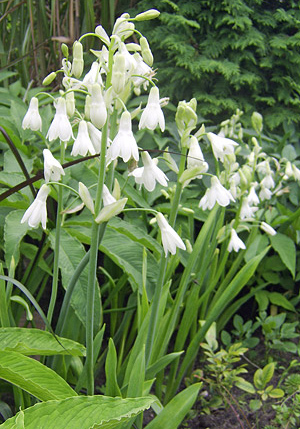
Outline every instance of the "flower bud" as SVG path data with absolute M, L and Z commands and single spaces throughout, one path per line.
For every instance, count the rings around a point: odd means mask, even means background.
M 190 182 L 190 181 L 199 177 L 201 178 L 202 177 L 201 174 L 206 172 L 208 169 L 208 164 L 204 162 L 203 165 L 204 166 L 195 166 L 191 168 L 186 169 L 181 175 L 179 179 L 179 181 L 181 184 L 185 184 L 186 182 Z
M 141 51 L 143 59 L 147 65 L 148 64 L 151 67 L 153 63 L 153 56 L 151 51 L 147 40 L 145 37 L 141 37 L 140 40 Z
M 74 115 L 75 109 L 75 102 L 74 93 L 73 91 L 66 93 L 66 106 L 67 114 L 70 118 L 71 117 Z
M 112 217 L 117 215 L 122 212 L 125 206 L 128 199 L 127 198 L 123 198 L 102 208 L 102 209 L 98 215 L 95 220 L 96 223 L 101 223 L 109 221 Z
M 64 43 L 62 43 L 61 46 L 61 50 L 64 56 L 64 57 L 68 58 L 69 54 L 69 51 L 68 46 Z
M 83 48 L 81 43 L 77 41 L 75 41 L 73 47 L 73 59 L 71 73 L 78 79 L 81 75 L 83 71 L 84 66 L 83 55 Z
M 114 58 L 114 61 L 112 71 L 112 86 L 116 94 L 120 94 L 124 89 L 125 85 L 125 57 L 123 54 L 117 53 Z
M 263 129 L 263 118 L 261 114 L 257 112 L 253 112 L 251 119 L 252 125 L 255 131 L 260 135 Z
M 81 199 L 87 208 L 94 214 L 94 205 L 93 200 L 87 187 L 81 182 L 79 182 L 79 194 Z
M 112 194 L 115 199 L 118 200 L 120 199 L 121 193 L 120 185 L 117 179 L 115 177 L 114 182 L 114 186 Z
M 52 83 L 55 78 L 56 78 L 56 74 L 55 72 L 51 72 L 50 74 L 45 77 L 42 83 L 45 87 L 46 86 Z
M 268 224 L 265 222 L 261 222 L 260 228 L 269 235 L 273 236 L 276 235 L 277 232 Z
M 151 9 L 137 15 L 134 19 L 136 21 L 142 21 L 151 20 L 157 18 L 160 14 L 161 13 L 157 10 L 155 9 Z
M 84 113 L 85 117 L 86 120 L 90 120 L 90 114 L 91 100 L 91 96 L 89 95 L 87 95 L 85 101 Z

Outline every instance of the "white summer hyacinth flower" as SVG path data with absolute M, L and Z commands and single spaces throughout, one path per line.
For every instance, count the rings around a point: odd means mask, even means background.
M 149 95 L 148 100 L 146 107 L 143 112 L 139 124 L 139 129 L 147 128 L 153 130 L 159 125 L 162 132 L 164 131 L 165 127 L 165 121 L 162 109 L 161 108 L 159 98 L 159 90 L 156 86 L 151 88 Z
M 224 207 L 230 204 L 230 201 L 235 201 L 233 197 L 229 191 L 221 185 L 219 179 L 214 175 L 211 179 L 211 188 L 207 189 L 205 194 L 200 201 L 199 206 L 203 210 L 209 209 L 210 211 L 216 203 Z
M 66 101 L 64 98 L 60 97 L 55 104 L 56 110 L 55 116 L 49 128 L 46 138 L 52 141 L 58 138 L 62 141 L 66 142 L 73 138 L 72 128 L 69 120 L 67 115 L 66 106 Z
M 168 223 L 164 216 L 160 213 L 157 213 L 156 218 L 159 228 L 160 228 L 163 247 L 164 248 L 165 256 L 167 256 L 168 250 L 173 256 L 176 252 L 177 247 L 181 249 L 186 250 L 186 247 L 182 240 L 176 232 Z
M 82 155 L 80 156 L 85 156 L 88 152 L 92 155 L 95 155 L 96 153 L 95 149 L 91 140 L 88 133 L 88 130 L 86 121 L 82 120 L 79 124 L 78 133 L 77 137 L 74 142 L 71 154 L 73 156 Z
M 231 235 L 229 243 L 227 248 L 228 252 L 232 252 L 233 249 L 236 253 L 237 252 L 241 249 L 243 250 L 247 248 L 246 247 L 243 241 L 239 238 L 235 229 L 233 228 L 231 228 Z
M 134 176 L 135 182 L 141 186 L 143 185 L 151 193 L 155 188 L 156 181 L 163 186 L 167 186 L 168 178 L 160 168 L 156 165 L 158 160 L 151 158 L 148 152 L 144 151 L 141 155 L 144 167 L 137 168 L 132 171 L 128 176 Z
M 214 156 L 217 160 L 220 159 L 222 163 L 224 160 L 224 155 L 234 154 L 234 147 L 239 145 L 231 139 L 220 136 L 217 135 L 211 132 L 210 131 L 207 135 L 207 136 L 211 144 Z
M 55 159 L 50 150 L 46 149 L 43 150 L 44 162 L 44 177 L 47 184 L 51 180 L 55 181 L 59 181 L 60 180 L 62 175 L 66 175 L 59 161 Z
M 35 97 L 33 97 L 30 102 L 28 110 L 23 119 L 22 123 L 22 127 L 25 131 L 25 129 L 30 129 L 33 131 L 41 131 L 42 127 L 42 122 L 41 117 L 39 113 L 38 106 L 38 99 Z
M 126 163 L 132 156 L 137 162 L 139 158 L 138 147 L 132 131 L 131 117 L 130 112 L 126 111 L 122 113 L 120 120 L 119 130 L 112 143 L 109 149 L 109 158 L 114 161 L 117 157 L 121 157 Z
M 96 83 L 91 86 L 90 114 L 90 117 L 92 122 L 94 126 L 100 129 L 103 127 L 106 122 L 107 118 L 107 111 L 101 88 L 99 84 L 97 83 Z
M 258 207 L 254 206 L 249 203 L 249 196 L 247 196 L 243 199 L 240 213 L 240 219 L 251 219 L 254 215 L 254 214 L 258 209 Z
M 46 228 L 47 216 L 47 212 L 46 203 L 47 197 L 50 192 L 50 187 L 45 184 L 43 184 L 38 193 L 35 199 L 26 211 L 21 219 L 21 223 L 27 222 L 29 226 L 33 228 L 37 228 L 41 221 L 44 231 Z

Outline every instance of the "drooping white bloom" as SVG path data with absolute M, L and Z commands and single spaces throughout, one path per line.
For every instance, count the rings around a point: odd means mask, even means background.
M 92 63 L 90 70 L 85 76 L 83 79 L 82 83 L 85 85 L 89 86 L 94 84 L 97 83 L 100 85 L 103 85 L 103 83 L 101 75 L 99 71 L 100 71 L 100 66 L 98 62 L 96 61 Z
M 87 121 L 88 132 L 96 153 L 100 153 L 101 149 L 102 132 L 95 127 L 92 123 L 88 122 Z
M 147 128 L 153 130 L 159 125 L 162 132 L 164 131 L 165 127 L 165 121 L 163 113 L 160 105 L 159 98 L 159 90 L 156 86 L 151 88 L 149 95 L 147 104 L 141 116 L 139 124 L 139 129 Z
M 247 196 L 243 199 L 240 213 L 240 219 L 248 219 L 252 218 L 254 214 L 258 209 L 258 207 L 254 206 L 249 203 L 249 196 Z
M 45 184 L 43 184 L 38 193 L 35 199 L 26 211 L 21 219 L 21 223 L 27 222 L 29 226 L 33 228 L 37 228 L 41 221 L 44 231 L 46 228 L 47 216 L 47 212 L 46 203 L 47 197 L 50 192 L 50 187 Z
M 90 112 L 90 117 L 93 124 L 99 129 L 103 127 L 106 122 L 107 118 L 107 111 L 101 88 L 99 84 L 97 83 L 96 83 L 91 86 L 91 91 Z
M 233 249 L 236 253 L 237 252 L 241 249 L 246 249 L 246 247 L 243 241 L 239 238 L 235 229 L 233 228 L 231 228 L 231 235 L 229 243 L 227 248 L 228 252 L 231 252 Z
M 230 192 L 226 188 L 222 186 L 219 180 L 215 175 L 211 179 L 211 187 L 207 189 L 205 195 L 200 199 L 199 207 L 203 210 L 209 209 L 210 211 L 216 203 L 224 207 L 230 204 L 230 201 L 235 201 L 233 197 Z
M 190 140 L 189 141 L 189 150 L 187 156 L 187 167 L 188 169 L 192 169 L 195 167 L 201 168 L 200 169 L 202 173 L 206 173 L 207 172 L 209 167 L 207 162 L 205 162 L 203 154 L 197 139 L 195 136 L 191 136 Z M 201 174 L 196 177 L 200 179 L 201 180 L 202 176 Z
M 112 35 L 116 35 L 120 37 L 123 41 L 129 37 L 133 34 L 134 29 L 134 25 L 133 23 L 128 21 L 129 16 L 130 17 L 128 13 L 124 13 L 116 20 L 113 28 Z
M 22 128 L 25 129 L 30 129 L 34 131 L 41 131 L 42 129 L 42 122 L 41 117 L 39 113 L 38 106 L 38 99 L 35 97 L 33 97 L 30 102 L 28 110 L 23 119 L 22 124 Z
M 259 197 L 261 201 L 267 200 L 271 199 L 272 195 L 272 191 L 269 191 L 271 190 L 267 188 L 263 186 L 262 186 L 260 191 L 259 193 Z
M 66 102 L 64 98 L 60 97 L 55 104 L 56 110 L 55 116 L 49 128 L 46 138 L 52 141 L 58 138 L 62 141 L 66 142 L 73 138 L 72 128 L 69 120 L 67 115 L 66 106 Z
M 262 188 L 263 187 L 269 189 L 273 189 L 275 187 L 275 183 L 273 179 L 271 174 L 267 174 L 262 180 L 260 184 Z
M 126 111 L 122 113 L 120 120 L 119 130 L 112 143 L 109 149 L 109 158 L 114 161 L 117 157 L 121 157 L 126 163 L 132 156 L 137 162 L 139 158 L 138 147 L 132 131 L 131 117 L 129 112 Z
M 104 183 L 103 188 L 102 195 L 103 203 L 104 207 L 114 203 L 116 202 L 116 198 L 110 193 L 106 185 Z
M 108 45 L 110 44 L 110 39 L 105 30 L 101 25 L 98 25 L 95 29 L 95 33 L 100 36 L 103 41 Z
M 275 229 L 273 229 L 270 225 L 265 222 L 261 222 L 260 227 L 261 229 L 269 235 L 273 236 L 277 233 Z
M 79 124 L 78 133 L 77 137 L 74 142 L 71 154 L 73 156 L 82 155 L 80 156 L 85 156 L 88 152 L 92 155 L 96 155 L 96 152 L 88 133 L 88 130 L 86 121 L 82 120 Z
M 66 175 L 59 161 L 55 159 L 50 150 L 46 149 L 43 150 L 44 162 L 44 175 L 46 183 L 47 183 L 52 180 L 54 181 L 58 181 L 60 180 L 62 175 Z
M 128 75 L 131 75 L 135 69 L 137 65 L 134 55 L 130 54 L 127 49 L 125 43 L 121 42 L 119 46 L 119 50 L 120 54 L 124 57 L 125 62 L 124 67 L 125 65 L 125 70 Z
M 140 75 L 138 76 L 133 76 L 132 79 L 135 88 L 138 88 L 143 85 L 143 88 L 146 89 L 150 82 L 146 79 L 142 79 L 144 78 L 140 76 L 144 76 L 148 77 L 151 75 L 152 71 L 151 67 L 150 67 L 143 61 L 142 56 L 135 52 L 134 57 L 134 58 L 136 62 L 136 66 L 133 72 L 134 75 Z
M 260 201 L 255 191 L 256 183 L 252 183 L 252 185 L 251 185 L 248 197 L 248 203 L 251 205 L 258 205 Z
M 211 144 L 214 156 L 217 160 L 220 159 L 222 163 L 224 160 L 224 155 L 234 154 L 234 147 L 239 145 L 231 139 L 220 136 L 217 135 L 211 132 L 210 131 L 207 135 L 207 136 Z
M 144 167 L 137 168 L 132 171 L 128 176 L 134 176 L 135 182 L 141 186 L 144 185 L 149 192 L 153 191 L 155 187 L 156 181 L 163 186 L 167 186 L 168 177 L 164 173 L 157 165 L 157 159 L 152 159 L 148 152 L 144 151 L 141 155 Z
M 176 232 L 168 223 L 164 216 L 160 213 L 156 214 L 156 219 L 161 232 L 162 243 L 164 248 L 165 256 L 167 256 L 168 250 L 173 256 L 176 252 L 177 247 L 184 250 L 186 249 L 186 247 L 182 240 Z

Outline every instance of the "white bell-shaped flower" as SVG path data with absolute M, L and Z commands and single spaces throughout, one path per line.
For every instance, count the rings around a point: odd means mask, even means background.
M 159 90 L 156 86 L 151 88 L 149 95 L 147 104 L 141 116 L 139 124 L 139 129 L 147 128 L 153 130 L 159 125 L 162 132 L 164 131 L 165 127 L 165 121 L 162 109 L 161 109 L 159 97 Z
M 95 155 L 96 153 L 95 149 L 89 135 L 86 121 L 82 120 L 79 124 L 78 133 L 77 137 L 74 142 L 71 154 L 73 156 L 82 155 L 80 156 L 85 156 L 88 152 L 92 155 Z
M 255 191 L 255 186 L 256 188 L 257 183 L 252 183 L 252 185 L 251 185 L 248 197 L 248 203 L 251 205 L 258 205 L 260 201 Z
M 101 129 L 104 125 L 106 123 L 107 117 L 107 111 L 101 88 L 99 84 L 97 83 L 96 83 L 92 85 L 91 90 L 90 113 L 90 117 L 92 122 L 97 128 Z
M 203 210 L 209 209 L 210 211 L 216 203 L 224 207 L 230 204 L 230 201 L 235 201 L 231 193 L 226 188 L 222 186 L 219 180 L 215 175 L 211 179 L 211 188 L 207 189 L 205 194 L 200 201 L 199 206 Z
M 249 196 L 247 196 L 243 199 L 240 213 L 240 219 L 249 219 L 253 218 L 254 214 L 258 209 L 259 208 L 255 206 L 250 204 L 249 201 Z
M 259 197 L 261 201 L 267 200 L 271 199 L 273 193 L 269 189 L 263 186 L 261 186 L 261 189 L 259 193 Z
M 168 253 L 168 251 L 172 254 L 174 255 L 176 253 L 176 249 L 179 248 L 185 250 L 186 250 L 186 247 L 182 240 L 176 232 L 168 223 L 163 214 L 159 213 L 156 216 L 157 223 L 160 229 L 161 233 L 162 242 L 165 254 L 166 257 Z
M 231 234 L 229 243 L 227 248 L 228 252 L 232 252 L 233 249 L 236 253 L 237 252 L 241 249 L 243 250 L 247 248 L 246 247 L 243 241 L 239 238 L 235 229 L 233 228 L 231 228 Z
M 102 76 L 101 78 L 100 70 L 100 66 L 99 62 L 96 61 L 92 63 L 90 70 L 84 77 L 82 83 L 85 85 L 89 86 L 94 84 L 97 83 L 101 86 L 103 85 Z
M 108 156 L 111 160 L 115 160 L 118 156 L 122 158 L 124 162 L 128 162 L 131 157 L 138 161 L 139 158 L 138 147 L 132 131 L 131 117 L 129 112 L 126 111 L 122 113 L 120 120 L 119 130 L 117 134 L 113 140 L 109 150 Z
M 66 175 L 59 161 L 55 159 L 51 152 L 47 149 L 43 149 L 44 163 L 44 177 L 47 184 L 50 180 L 56 181 L 60 181 L 62 175 Z
M 155 188 L 156 181 L 163 186 L 167 186 L 168 177 L 164 173 L 157 165 L 157 159 L 152 159 L 148 152 L 144 151 L 141 155 L 144 167 L 137 168 L 132 171 L 128 176 L 134 176 L 135 182 L 141 186 L 143 185 L 151 193 Z
M 47 216 L 47 212 L 46 203 L 47 197 L 50 192 L 50 187 L 45 184 L 43 184 L 38 193 L 35 199 L 26 211 L 21 219 L 21 223 L 27 222 L 29 226 L 33 228 L 37 228 L 41 221 L 44 231 L 46 228 Z
M 28 110 L 23 119 L 22 124 L 22 128 L 25 129 L 30 129 L 33 131 L 41 131 L 42 129 L 42 122 L 41 117 L 39 113 L 38 106 L 38 99 L 35 97 L 33 97 L 30 102 Z
M 269 189 L 273 189 L 275 187 L 275 183 L 273 179 L 271 174 L 267 174 L 262 180 L 260 184 L 262 188 L 263 187 Z
M 67 114 L 66 105 L 66 101 L 64 98 L 60 97 L 55 104 L 56 112 L 53 120 L 49 128 L 46 138 L 52 141 L 58 138 L 62 141 L 66 142 L 73 138 L 72 128 L 69 120 Z
M 224 160 L 224 155 L 226 155 L 233 154 L 236 146 L 238 146 L 238 144 L 232 140 L 215 134 L 211 132 L 210 131 L 207 135 L 207 136 L 211 144 L 214 156 L 217 160 L 220 159 L 222 163 Z

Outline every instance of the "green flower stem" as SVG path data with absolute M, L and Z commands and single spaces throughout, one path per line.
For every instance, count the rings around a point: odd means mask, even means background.
M 62 210 L 62 206 L 63 190 L 62 186 L 59 185 L 57 195 L 57 206 L 56 227 L 54 256 L 53 270 L 52 287 L 50 301 L 47 316 L 50 326 L 51 323 L 55 306 L 57 297 L 58 286 L 59 268 L 59 254 L 60 242 L 61 228 L 62 216 L 61 214 Z M 65 146 L 64 142 L 61 142 L 60 162 L 62 166 L 64 162 L 65 150 Z
M 146 368 L 151 362 L 151 356 L 153 348 L 154 340 L 156 336 L 159 308 L 159 304 L 161 299 L 162 290 L 165 280 L 165 276 L 168 260 L 168 256 L 164 257 L 162 256 L 160 264 L 159 273 L 157 282 L 152 302 L 151 309 L 145 352 L 146 356 Z M 176 188 L 171 208 L 169 220 L 169 224 L 173 227 L 175 223 L 178 211 L 182 190 L 182 184 L 177 180 Z M 178 179 L 179 179 L 185 168 L 187 149 L 186 147 L 182 147 L 181 156 L 178 175 Z
M 86 312 L 86 356 L 87 378 L 87 395 L 94 395 L 94 351 L 93 347 L 94 325 L 94 303 L 95 295 L 96 277 L 97 261 L 99 242 L 99 233 L 100 225 L 93 221 L 92 227 L 89 266 L 87 295 Z M 101 204 L 102 194 L 105 176 L 106 158 L 106 150 L 108 134 L 108 119 L 102 131 L 101 150 L 99 170 L 97 192 L 95 202 L 95 216 L 97 216 L 100 210 Z
M 175 193 L 174 196 L 172 203 L 169 220 L 169 223 L 172 228 L 175 224 L 178 211 L 183 185 L 177 180 Z M 188 147 L 183 147 L 181 151 L 181 155 L 179 167 L 178 178 L 179 180 L 181 176 L 185 169 L 186 159 Z

